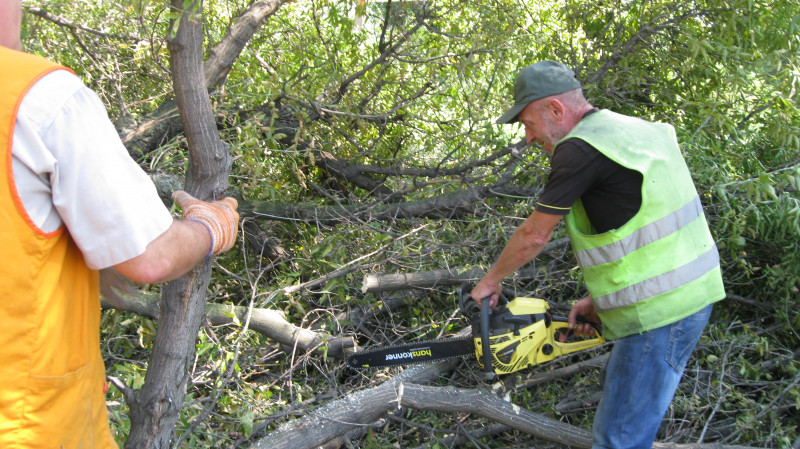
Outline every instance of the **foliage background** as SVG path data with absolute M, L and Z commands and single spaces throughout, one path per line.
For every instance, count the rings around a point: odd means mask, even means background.
M 514 72 L 536 59 L 558 59 L 575 68 L 591 102 L 598 107 L 674 124 L 721 250 L 729 299 L 716 307 L 709 329 L 694 356 L 660 436 L 661 440 L 723 442 L 768 447 L 800 447 L 797 296 L 800 285 L 800 116 L 798 109 L 800 5 L 788 0 L 609 1 L 507 1 L 367 2 L 313 0 L 285 3 L 252 38 L 222 85 L 211 89 L 221 134 L 237 157 L 230 184 L 245 201 L 246 221 L 271 242 L 269 256 L 243 234 L 241 245 L 218 260 L 208 301 L 282 310 L 294 324 L 358 336 L 362 345 L 434 337 L 455 329 L 452 287 L 402 293 L 413 299 L 408 306 L 361 327 L 345 318 L 354 307 L 382 304 L 389 296 L 361 292 L 362 277 L 373 272 L 413 273 L 442 268 L 488 267 L 514 229 L 530 211 L 546 179 L 548 162 L 536 148 L 519 146 L 520 128 L 492 123 L 509 105 Z M 345 370 L 341 361 L 289 352 L 239 324 L 201 329 L 190 391 L 177 433 L 176 446 L 228 447 L 244 445 L 286 420 L 375 380 Z M 172 99 L 165 38 L 171 13 L 164 1 L 49 1 L 26 5 L 23 46 L 71 67 L 101 97 L 123 136 Z M 104 351 L 109 373 L 134 387 L 141 384 L 155 327 L 148 318 L 109 309 L 103 316 Z M 581 281 L 568 252 L 540 260 L 507 283 L 510 289 L 565 305 L 581 295 Z M 555 411 L 566 399 L 598 391 L 596 372 L 517 393 L 514 402 L 587 428 L 592 410 Z M 411 411 L 362 437 L 361 447 L 412 446 L 437 440 L 438 430 L 452 428 L 454 417 Z M 178 132 L 164 135 L 154 151 L 129 148 L 147 172 L 184 174 L 186 142 Z M 205 1 L 206 49 L 219 42 L 248 4 L 243 1 Z M 490 195 L 456 208 L 437 210 L 433 200 L 500 183 L 521 188 L 517 194 Z M 259 204 L 285 205 L 290 210 L 335 211 L 337 219 L 317 221 L 265 214 Z M 373 189 L 338 175 L 319 162 L 331 157 L 356 167 L 371 180 Z M 110 409 L 117 438 L 123 442 L 129 425 L 122 396 L 112 387 Z M 421 204 L 427 212 L 386 218 L 376 212 L 394 204 Z M 509 431 L 501 438 L 481 443 L 495 448 L 523 444 L 526 437 Z M 325 278 L 312 286 L 288 294 L 284 288 Z M 544 371 L 576 360 L 570 359 L 535 368 Z M 65 20 L 57 24 L 42 11 Z

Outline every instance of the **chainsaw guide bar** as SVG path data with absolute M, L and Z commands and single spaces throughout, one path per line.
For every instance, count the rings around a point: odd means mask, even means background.
M 472 335 L 447 339 L 423 341 L 415 343 L 384 347 L 358 352 L 348 357 L 347 362 L 348 366 L 355 369 L 363 369 L 375 367 L 385 367 L 434 362 L 461 357 L 474 353 L 475 349 Z

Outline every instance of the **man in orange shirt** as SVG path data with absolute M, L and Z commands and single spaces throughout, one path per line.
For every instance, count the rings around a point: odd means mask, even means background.
M 0 335 L 0 380 L 0 448 L 116 448 L 110 433 L 103 390 L 105 371 L 99 347 L 99 270 L 113 267 L 126 277 L 141 283 L 158 283 L 178 278 L 210 256 L 230 249 L 235 242 L 238 224 L 237 203 L 232 197 L 213 203 L 198 201 L 184 192 L 176 192 L 175 200 L 184 210 L 184 220 L 174 220 L 159 198 L 149 178 L 127 154 L 99 98 L 68 69 L 34 55 L 23 53 L 20 37 L 22 12 L 20 0 L 0 0 L 0 166 L 0 245 L 3 249 L 0 289 L 6 297 L 0 303 L 0 322 L 5 323 Z

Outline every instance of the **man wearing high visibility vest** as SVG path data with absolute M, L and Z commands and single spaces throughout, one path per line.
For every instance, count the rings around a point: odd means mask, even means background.
M 20 33 L 22 13 L 20 0 L 0 0 L 0 215 L 1 279 L 0 323 L 0 448 L 9 449 L 58 448 L 116 448 L 109 429 L 104 392 L 105 372 L 99 344 L 100 303 L 98 270 L 112 268 L 136 282 L 157 283 L 180 277 L 209 256 L 228 250 L 235 242 L 238 224 L 235 199 L 229 198 L 212 203 L 202 202 L 181 191 L 173 196 L 184 211 L 183 220 L 174 220 L 163 204 L 148 177 L 128 155 L 97 96 L 69 70 L 50 61 L 21 51 Z
M 605 338 L 616 341 L 604 371 L 603 394 L 594 419 L 592 446 L 596 448 L 649 448 L 655 440 L 660 423 L 672 399 L 687 362 L 709 318 L 713 303 L 725 297 L 718 253 L 688 169 L 680 151 L 673 127 L 594 108 L 583 96 L 580 84 L 571 68 L 557 61 L 540 61 L 525 68 L 516 76 L 513 106 L 496 122 L 524 124 L 527 142 L 539 144 L 552 156 L 548 182 L 533 212 L 513 234 L 496 262 L 471 293 L 476 302 L 489 296 L 494 307 L 504 278 L 537 256 L 550 239 L 554 228 L 564 215 L 566 227 L 589 294 L 574 304 L 568 318 L 572 331 L 578 335 L 591 335 L 590 324 L 576 324 L 577 318 L 602 324 Z

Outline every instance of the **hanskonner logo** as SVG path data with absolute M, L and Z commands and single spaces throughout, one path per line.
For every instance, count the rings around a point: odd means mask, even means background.
M 391 354 L 387 354 L 385 360 L 388 361 L 392 360 L 409 359 L 413 359 L 417 357 L 432 356 L 432 353 L 429 347 L 416 349 L 410 351 Z

